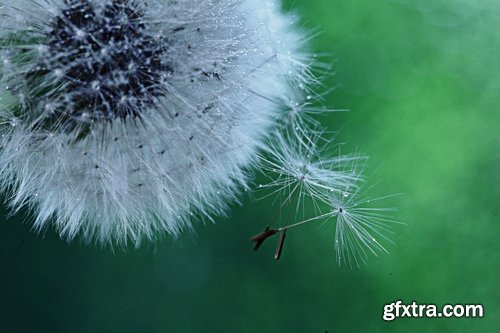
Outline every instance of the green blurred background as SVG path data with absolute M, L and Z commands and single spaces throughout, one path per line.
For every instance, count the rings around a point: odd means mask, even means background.
M 402 196 L 388 200 L 387 204 L 399 208 L 396 218 L 407 225 L 396 229 L 395 246 L 388 248 L 392 254 L 370 259 L 366 267 L 355 269 L 337 265 L 333 249 L 334 225 L 309 225 L 290 233 L 282 259 L 278 262 L 273 261 L 274 244 L 265 244 L 259 252 L 252 252 L 248 237 L 257 232 L 271 219 L 276 209 L 264 200 L 253 204 L 246 198 L 243 207 L 234 207 L 229 219 L 222 219 L 216 225 L 198 226 L 196 235 L 187 235 L 177 240 L 169 239 L 124 253 L 64 243 L 49 230 L 43 235 L 33 234 L 20 216 L 0 221 L 0 332 L 257 332 L 268 333 L 382 332 L 498 332 L 500 325 L 500 227 L 499 218 L 500 188 L 500 140 L 498 128 L 500 121 L 500 0 L 443 0 L 423 1 L 401 0 L 295 0 L 286 2 L 286 9 L 296 9 L 307 28 L 319 28 L 323 33 L 313 41 L 315 52 L 333 55 L 336 74 L 325 84 L 338 87 L 326 101 L 327 105 L 352 111 L 332 114 L 322 119 L 332 129 L 342 128 L 339 138 L 348 144 L 344 151 L 359 149 L 371 157 L 367 173 L 380 182 L 375 191 L 376 195 L 404 192 Z M 485 319 L 399 319 L 387 323 L 381 320 L 383 305 L 399 299 L 424 303 L 483 303 Z

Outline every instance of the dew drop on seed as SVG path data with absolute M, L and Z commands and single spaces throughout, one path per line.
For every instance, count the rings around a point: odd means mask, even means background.
M 85 32 L 83 30 L 79 29 L 77 29 L 76 32 L 76 36 L 79 38 L 83 38 L 85 36 Z
M 59 79 L 63 77 L 63 71 L 61 69 L 57 69 L 54 71 L 54 75 L 58 78 L 59 78 Z

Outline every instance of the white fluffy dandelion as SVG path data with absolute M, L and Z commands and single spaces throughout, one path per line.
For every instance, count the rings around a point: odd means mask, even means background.
M 192 225 L 193 221 L 223 214 L 230 202 L 236 200 L 240 189 L 247 186 L 249 171 L 257 169 L 276 175 L 267 186 L 276 188 L 278 192 L 325 200 L 361 178 L 357 169 L 358 156 L 329 156 L 321 147 L 323 129 L 314 115 L 332 110 L 314 106 L 323 95 L 314 92 L 320 82 L 312 72 L 317 62 L 304 49 L 310 36 L 297 28 L 294 15 L 282 13 L 275 2 L 247 0 L 0 0 L 0 184 L 7 193 L 9 204 L 16 213 L 21 207 L 30 207 L 34 216 L 34 229 L 41 230 L 52 224 L 62 237 L 69 240 L 79 236 L 88 242 L 124 245 L 130 242 L 137 245 L 145 238 L 152 239 L 162 234 L 176 234 Z
M 176 233 L 190 226 L 193 215 L 209 216 L 223 213 L 229 201 L 235 198 L 238 187 L 247 183 L 246 168 L 256 161 L 256 153 L 279 115 L 280 105 L 275 102 L 298 84 L 307 84 L 311 76 L 305 55 L 301 53 L 304 37 L 274 3 L 249 0 L 174 1 L 104 0 L 20 0 L 0 2 L 0 87 L 0 120 L 1 128 L 0 181 L 10 194 L 10 205 L 16 209 L 26 205 L 35 211 L 34 228 L 42 229 L 52 221 L 61 235 L 69 240 L 79 234 L 87 240 L 123 243 L 129 240 L 137 244 L 143 237 L 152 238 L 159 232 Z

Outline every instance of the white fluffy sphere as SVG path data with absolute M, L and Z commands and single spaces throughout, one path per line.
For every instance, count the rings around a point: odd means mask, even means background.
M 311 78 L 307 56 L 301 51 L 305 37 L 296 27 L 291 16 L 281 12 L 277 2 L 248 0 L 30 0 L 0 1 L 0 183 L 8 191 L 10 205 L 16 210 L 25 205 L 34 211 L 34 228 L 42 229 L 53 223 L 60 235 L 69 240 L 80 234 L 86 241 L 113 244 L 139 243 L 144 238 L 151 239 L 162 233 L 176 234 L 189 226 L 194 219 L 220 215 L 246 184 L 248 168 L 258 160 L 257 153 L 281 118 L 285 104 L 295 97 L 299 100 L 303 91 L 297 88 L 308 84 Z

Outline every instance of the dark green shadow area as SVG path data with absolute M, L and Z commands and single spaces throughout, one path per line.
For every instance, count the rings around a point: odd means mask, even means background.
M 314 52 L 331 54 L 336 75 L 327 79 L 325 85 L 338 87 L 324 102 L 329 106 L 352 111 L 328 114 L 321 119 L 332 130 L 342 129 L 337 139 L 346 143 L 343 152 L 358 150 L 370 156 L 367 172 L 375 186 L 374 195 L 405 193 L 387 201 L 387 205 L 399 207 L 395 217 L 407 225 L 397 228 L 390 254 L 371 259 L 366 267 L 354 269 L 337 265 L 333 248 L 334 225 L 308 225 L 289 235 L 282 259 L 278 263 L 273 260 L 274 242 L 265 243 L 259 252 L 253 252 L 248 237 L 261 230 L 277 211 L 269 202 L 244 200 L 244 207 L 234 207 L 228 219 L 196 228 L 197 233 L 174 240 L 169 239 L 124 253 L 64 243 L 49 230 L 43 235 L 35 235 L 23 221 L 24 214 L 0 221 L 0 332 L 202 332 L 282 333 L 367 332 L 496 332 L 500 326 L 500 257 L 500 187 L 500 109 L 500 39 L 498 34 L 500 5 L 497 1 L 436 0 L 431 1 L 390 0 L 378 1 L 352 0 L 289 0 L 286 5 L 300 13 L 307 28 L 318 27 L 323 33 L 313 41 Z M 482 303 L 485 309 L 485 319 L 397 319 L 390 323 L 382 320 L 383 305 L 400 299 L 405 302 L 436 303 Z

